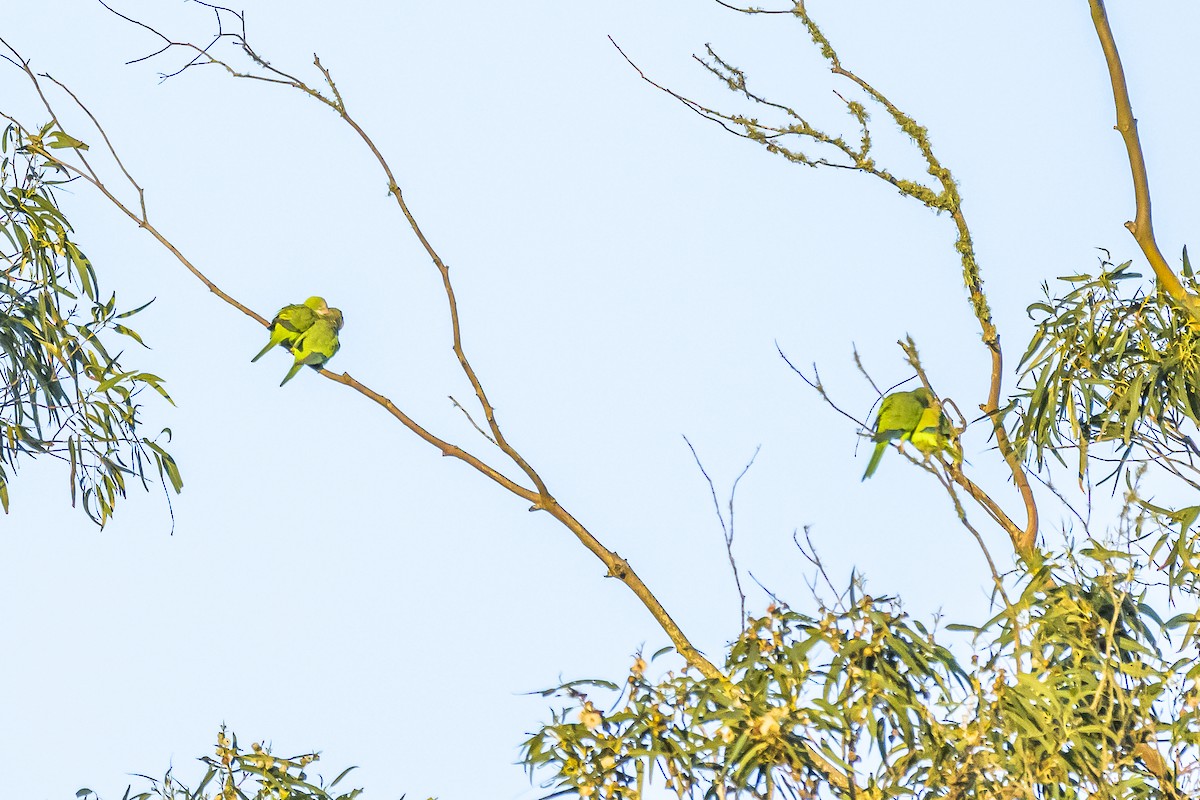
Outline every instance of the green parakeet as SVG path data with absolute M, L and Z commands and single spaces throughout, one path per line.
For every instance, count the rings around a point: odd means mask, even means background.
M 295 357 L 294 364 L 279 386 L 282 386 L 292 379 L 302 366 L 308 365 L 318 368 L 334 356 L 340 347 L 338 332 L 343 324 L 342 313 L 336 309 L 329 309 L 326 314 L 319 315 L 315 322 L 295 340 L 291 347 Z
M 931 405 L 923 411 L 917 426 L 910 438 L 914 446 L 926 456 L 945 451 L 949 452 L 956 463 L 961 462 L 962 454 L 955 440 L 949 419 L 941 409 Z
M 921 387 L 911 391 L 891 393 L 883 398 L 876 421 L 875 431 L 872 438 L 876 445 L 862 479 L 865 480 L 873 475 L 890 441 L 898 439 L 902 441 L 911 439 L 925 412 L 931 406 L 932 398 L 927 388 Z
M 286 306 L 279 311 L 273 319 L 270 328 L 270 338 L 267 344 L 251 361 L 255 362 L 272 349 L 280 345 L 290 347 L 302 333 L 309 329 L 320 315 L 326 315 L 330 312 L 323 297 L 314 296 L 309 298 L 302 304 L 294 304 Z

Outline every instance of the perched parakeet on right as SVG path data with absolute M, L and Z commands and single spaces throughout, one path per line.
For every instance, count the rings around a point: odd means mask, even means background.
M 319 315 L 310 327 L 299 336 L 291 346 L 295 359 L 294 364 L 279 386 L 282 386 L 292 379 L 302 366 L 308 365 L 318 368 L 334 356 L 340 347 L 338 332 L 344 325 L 342 313 L 337 308 L 332 308 Z
M 267 344 L 251 361 L 255 362 L 272 349 L 280 345 L 290 347 L 302 333 L 309 329 L 320 315 L 327 315 L 329 311 L 325 299 L 318 296 L 309 297 L 303 304 L 294 304 L 286 306 L 279 311 L 273 319 L 270 328 L 270 338 Z
M 875 431 L 872 438 L 876 445 L 862 480 L 871 477 L 875 471 L 890 441 L 897 439 L 902 441 L 911 439 L 925 412 L 932 405 L 932 395 L 923 386 L 911 391 L 895 392 L 884 397 L 876 420 Z

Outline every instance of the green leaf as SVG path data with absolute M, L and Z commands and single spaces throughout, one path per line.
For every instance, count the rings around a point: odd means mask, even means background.
M 100 383 L 95 390 L 98 393 L 104 393 L 111 389 L 119 383 L 135 373 L 130 372 L 125 373 L 118 373 L 113 375 Z
M 329 787 L 331 788 L 337 785 L 344 777 L 357 768 L 356 766 L 350 766 L 344 770 L 335 778 L 330 782 Z
M 83 150 L 88 150 L 89 146 L 80 140 L 76 139 L 61 131 L 56 131 L 50 134 L 50 138 L 49 147 L 55 149 L 61 149 L 65 148 Z
M 123 319 L 135 315 L 151 305 L 157 298 L 153 298 L 137 308 L 116 315 L 115 319 Z
M 145 345 L 140 335 L 132 329 L 120 324 L 115 324 L 111 327 L 117 332 L 128 337 L 133 339 L 140 344 Z

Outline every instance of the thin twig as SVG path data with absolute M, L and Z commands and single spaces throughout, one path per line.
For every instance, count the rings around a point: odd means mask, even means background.
M 838 590 L 832 582 L 825 569 L 824 564 L 811 538 L 810 526 L 805 525 L 803 529 L 808 550 L 798 542 L 797 530 L 793 531 L 793 541 L 800 554 L 813 565 L 832 593 L 834 598 L 834 607 L 844 609 L 844 601 L 845 593 Z M 810 589 L 814 594 L 814 598 L 820 602 L 820 598 L 815 594 L 815 587 L 810 583 Z
M 861 356 L 856 345 L 852 343 L 852 353 L 853 361 L 857 369 L 866 379 L 879 398 L 883 397 L 885 392 L 881 391 L 868 371 L 863 363 Z M 893 386 L 889 391 L 894 390 Z
M 751 571 L 746 572 L 758 587 L 771 598 L 772 602 L 778 606 L 786 606 L 787 604 L 771 590 L 764 585 Z
M 455 407 L 459 409 L 466 417 L 477 432 L 494 445 L 496 444 L 494 439 L 478 425 L 472 417 L 469 411 L 464 407 L 451 395 L 449 397 Z
M 734 536 L 735 497 L 738 486 L 753 465 L 761 449 L 761 444 L 756 446 L 755 450 L 741 472 L 734 481 L 732 485 L 728 502 L 729 526 L 726 543 L 732 565 L 733 557 L 731 548 Z M 745 617 L 745 598 L 743 594 L 742 598 L 743 610 L 743 620 Z M 741 594 L 740 581 L 738 587 Z
M 71 97 L 79 108 L 85 113 L 101 136 L 109 152 L 126 178 L 136 191 L 139 199 L 140 216 L 143 221 L 147 219 L 144 193 L 143 189 L 132 176 L 126 168 L 112 144 L 107 134 L 88 107 L 79 99 L 77 95 L 61 82 L 47 73 L 43 73 L 43 76 L 55 83 L 63 91 Z
M 1076 518 L 1080 521 L 1083 526 L 1085 533 L 1090 533 L 1088 520 L 1074 507 L 1049 479 L 1042 477 L 1038 472 L 1032 472 L 1033 477 L 1053 494 L 1071 513 Z M 1089 488 L 1089 505 L 1090 503 L 1090 486 Z
M 777 351 L 790 368 L 807 384 L 817 392 L 833 410 L 855 423 L 861 429 L 870 431 L 870 425 L 839 407 L 829 396 L 820 380 L 815 363 L 813 366 L 814 378 L 810 380 L 802 371 L 797 368 L 783 352 L 776 341 Z
M 741 584 L 739 572 L 732 549 L 734 534 L 734 502 L 737 486 L 753 464 L 762 446 L 757 446 L 753 455 L 733 483 L 730 493 L 728 503 L 729 520 L 727 525 L 716 493 L 714 484 L 690 440 L 685 434 L 683 437 L 709 487 L 715 511 L 723 532 L 723 538 L 740 602 L 740 628 L 744 630 L 746 623 L 746 597 Z
M 705 120 L 716 123 L 730 133 L 741 136 L 740 132 L 730 127 L 721 119 L 709 113 L 708 110 L 693 101 L 655 82 L 633 61 L 629 57 L 610 35 L 609 40 L 631 67 L 638 73 L 642 80 L 654 87 L 673 97 Z
M 1018 623 L 1016 612 L 1012 603 L 1005 590 L 1001 576 L 987 546 L 979 532 L 968 519 L 966 512 L 954 488 L 954 484 L 943 480 L 943 485 L 950 497 L 960 522 L 971 534 L 978 544 L 987 564 L 995 586 L 1012 618 L 1015 627 Z
M 735 11 L 747 14 L 791 14 L 792 10 L 767 10 L 759 8 L 745 8 L 732 5 L 721 0 L 714 0 L 717 4 L 729 9 Z

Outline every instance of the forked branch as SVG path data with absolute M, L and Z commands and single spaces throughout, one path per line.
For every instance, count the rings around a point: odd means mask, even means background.
M 1038 529 L 1038 507 L 1021 458 L 1004 428 L 1000 405 L 1003 377 L 1003 357 L 998 330 L 993 322 L 971 236 L 955 180 L 934 153 L 927 131 L 873 86 L 845 67 L 827 38 L 806 11 L 804 0 L 795 0 L 790 14 L 800 20 L 835 74 L 854 84 L 871 100 L 884 108 L 897 126 L 912 140 L 927 164 L 927 172 L 935 181 L 936 188 L 896 175 L 880 165 L 874 158 L 867 109 L 862 103 L 840 97 L 860 130 L 857 143 L 820 130 L 795 110 L 750 91 L 745 74 L 708 48 L 708 59 L 696 58 L 703 66 L 747 100 L 783 116 L 784 121 L 772 125 L 754 117 L 715 110 L 654 82 L 614 43 L 617 48 L 642 79 L 680 101 L 692 111 L 740 137 L 754 141 L 794 163 L 811 167 L 833 167 L 860 171 L 884 181 L 933 210 L 950 214 L 957 231 L 955 246 L 962 265 L 963 279 L 992 364 L 986 400 L 979 406 L 991 424 L 997 446 L 1011 474 L 1026 512 L 1025 526 L 1018 526 L 985 494 L 958 471 L 958 482 L 1010 535 L 1015 551 L 1024 559 L 1035 554 Z M 822 154 L 814 155 L 785 143 L 796 138 L 819 147 Z M 757 8 L 733 8 L 751 14 L 768 13 Z
M 606 565 L 608 575 L 620 580 L 642 601 L 685 661 L 707 678 L 721 680 L 722 672 L 698 651 L 625 559 L 607 548 L 554 499 L 537 473 L 504 438 L 483 388 L 467 358 L 461 342 L 456 301 L 448 269 L 424 235 L 403 198 L 386 159 L 359 125 L 349 116 L 328 70 L 313 58 L 331 92 L 332 98 L 271 66 L 250 49 L 242 34 L 221 32 L 215 40 L 232 37 L 269 76 L 241 72 L 212 55 L 210 48 L 172 41 L 154 31 L 167 43 L 158 54 L 180 46 L 193 54 L 186 67 L 218 64 L 237 77 L 293 86 L 334 109 L 376 157 L 387 178 L 389 188 L 407 222 L 440 272 L 452 320 L 454 352 L 474 389 L 490 429 L 500 449 L 514 461 L 532 482 L 533 488 L 522 485 L 476 455 L 433 434 L 397 407 L 390 399 L 345 373 L 339 375 L 322 368 L 320 374 L 369 398 L 416 435 L 446 455 L 461 460 L 508 491 L 531 504 L 531 510 L 544 510 L 561 523 Z M 122 200 L 78 150 L 64 151 L 45 151 L 44 156 L 69 174 L 82 178 L 166 248 L 191 273 L 221 299 L 266 326 L 269 322 L 217 287 L 170 240 L 149 221 L 141 188 L 121 165 L 127 181 L 137 190 L 137 208 Z M 13 55 L 9 60 L 21 69 L 31 82 L 51 119 L 57 123 L 60 118 L 43 89 L 42 77 L 7 43 L 0 39 Z M 114 158 L 121 163 L 100 122 L 75 95 L 68 92 L 108 145 Z M 22 131 L 35 130 L 6 115 Z

